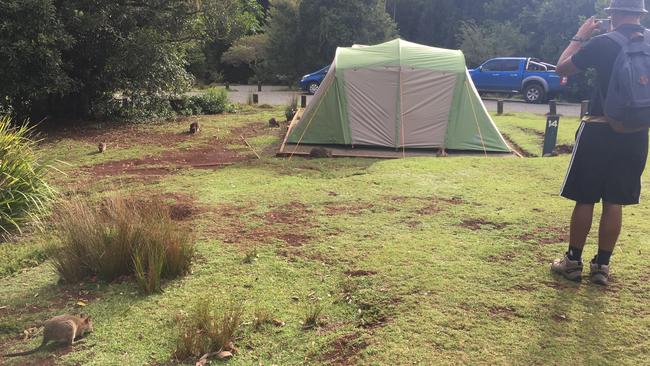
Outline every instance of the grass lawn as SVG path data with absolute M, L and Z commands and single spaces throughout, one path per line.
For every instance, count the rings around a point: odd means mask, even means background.
M 283 109 L 243 109 L 239 114 L 201 118 L 202 130 L 197 136 L 183 135 L 188 121 L 62 134 L 51 139 L 41 147 L 50 156 L 68 162 L 54 179 L 61 193 L 68 198 L 95 200 L 110 194 L 159 197 L 183 214 L 177 218 L 196 230 L 198 255 L 191 275 L 165 284 L 162 295 L 140 296 L 135 282 L 60 285 L 43 248 L 50 235 L 34 234 L 0 245 L 0 351 L 30 350 L 41 342 L 36 327 L 53 315 L 85 312 L 94 318 L 95 332 L 73 349 L 51 347 L 33 356 L 4 361 L 6 365 L 170 365 L 178 333 L 177 318 L 191 311 L 199 300 L 210 299 L 218 309 L 236 302 L 244 307 L 244 322 L 235 341 L 239 351 L 228 365 L 507 365 L 645 364 L 650 354 L 650 250 L 648 246 L 648 204 L 626 209 L 624 230 L 613 263 L 613 283 L 607 288 L 571 283 L 551 276 L 548 263 L 565 251 L 568 219 L 573 204 L 557 196 L 570 158 L 567 153 L 554 158 L 512 158 L 472 156 L 394 160 L 350 159 L 278 159 L 273 156 L 282 132 L 265 127 L 265 120 L 283 115 Z M 520 114 L 494 118 L 506 136 L 528 153 L 540 155 L 545 117 Z M 313 329 L 302 329 L 307 310 L 316 303 L 323 307 L 321 324 Z M 578 121 L 567 119 L 560 122 L 559 144 L 571 145 Z M 265 310 L 285 326 L 252 327 L 255 312 Z M 104 154 L 92 153 L 100 141 L 109 141 L 109 150 Z M 585 257 L 595 255 L 594 238 L 590 238 Z M 263 158 L 258 160 L 242 139 L 248 141 Z

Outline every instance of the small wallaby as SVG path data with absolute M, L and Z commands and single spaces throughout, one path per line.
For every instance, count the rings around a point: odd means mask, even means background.
M 268 122 L 270 128 L 275 128 L 280 127 L 280 125 L 278 121 L 274 118 L 271 118 Z
M 199 121 L 194 121 L 196 122 L 191 123 L 190 128 L 190 134 L 195 134 L 199 132 L 200 130 L 200 126 L 198 122 Z
M 102 142 L 98 144 L 98 149 L 99 153 L 103 153 L 105 152 L 107 148 L 107 144 L 104 142 Z
M 44 323 L 43 340 L 40 346 L 34 350 L 10 354 L 2 355 L 2 357 L 13 357 L 29 355 L 37 352 L 41 350 L 50 342 L 54 342 L 64 344 L 71 346 L 75 343 L 75 339 L 82 337 L 85 333 L 89 333 L 93 331 L 93 323 L 90 317 L 82 316 L 63 315 L 52 318 Z
M 312 158 L 331 158 L 332 156 L 332 151 L 322 147 L 314 147 L 310 152 L 309 156 Z

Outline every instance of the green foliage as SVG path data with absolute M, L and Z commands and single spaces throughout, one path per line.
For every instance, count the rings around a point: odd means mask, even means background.
M 76 201 L 63 203 L 57 215 L 56 232 L 62 244 L 51 247 L 51 256 L 54 267 L 63 280 L 70 283 L 75 283 L 92 276 L 96 276 L 105 281 L 113 281 L 121 277 L 135 275 L 142 291 L 147 294 L 161 290 L 161 279 L 173 279 L 189 272 L 194 250 L 188 229 L 173 222 L 168 208 L 158 203 L 143 202 L 137 203 L 131 198 L 113 198 L 105 200 L 99 207 L 93 207 L 88 203 Z
M 51 167 L 43 161 L 40 155 L 35 149 L 39 141 L 33 139 L 33 128 L 26 123 L 16 127 L 12 127 L 12 120 L 7 116 L 3 116 L 0 121 L 0 235 L 9 233 L 15 230 L 21 231 L 28 223 L 37 221 L 48 210 L 49 204 L 54 195 L 54 191 L 46 181 L 46 176 Z
M 285 108 L 285 116 L 287 120 L 287 122 L 291 122 L 293 119 L 298 109 L 298 97 L 295 95 L 293 95 L 290 100 L 288 105 Z
M 298 0 L 276 0 L 270 10 L 270 18 L 265 31 L 267 35 L 267 42 L 264 50 L 265 54 L 265 58 L 270 69 L 275 73 L 285 75 L 288 80 L 298 80 L 305 66 L 296 53 L 303 46 L 301 42 L 299 33 Z
M 383 8 L 383 1 L 373 0 L 334 0 L 325 2 L 321 0 L 303 0 L 299 2 L 292 0 L 284 0 L 274 3 L 266 33 L 269 39 L 266 50 L 266 59 L 274 72 L 284 75 L 287 80 L 296 81 L 300 75 L 331 62 L 338 46 L 351 46 L 355 44 L 373 44 L 394 38 L 397 34 L 395 25 Z
M 200 357 L 207 353 L 218 352 L 234 348 L 233 343 L 238 330 L 241 326 L 242 322 L 243 308 L 238 304 L 230 304 L 224 309 L 219 309 L 214 306 L 213 301 L 207 300 L 201 300 L 197 302 L 193 311 L 189 316 L 179 319 L 179 335 L 177 341 L 177 348 L 173 356 L 180 360 L 185 360 L 191 357 Z
M 223 81 L 224 68 L 221 62 L 222 55 L 235 42 L 242 37 L 260 32 L 264 11 L 256 0 L 218 0 L 201 2 L 201 12 L 199 18 L 203 26 L 200 37 L 200 41 L 195 43 L 190 51 L 189 65 L 188 69 L 199 79 L 208 84 Z
M 75 86 L 72 78 L 63 71 L 66 62 L 62 53 L 69 51 L 73 40 L 65 30 L 65 25 L 58 15 L 54 0 L 5 0 L 0 2 L 0 27 L 2 34 L 0 38 L 0 104 L 0 111 L 12 112 L 23 117 L 30 110 L 34 101 L 53 95 L 69 92 Z
M 246 36 L 236 41 L 230 49 L 222 55 L 222 62 L 228 64 L 235 66 L 246 65 L 254 72 L 256 81 L 264 81 L 267 71 L 266 63 L 264 61 L 264 48 L 267 42 L 267 37 L 263 34 L 255 34 L 257 35 Z
M 129 2 L 72 0 L 68 1 L 38 0 L 21 1 L 9 0 L 0 4 L 3 28 L 11 31 L 0 40 L 0 64 L 3 68 L 0 90 L 0 100 L 11 106 L 14 112 L 23 114 L 68 116 L 84 118 L 103 110 L 112 110 L 102 104 L 110 103 L 115 94 L 120 94 L 134 102 L 126 108 L 151 109 L 151 114 L 158 114 L 156 99 L 164 100 L 164 94 L 174 94 L 187 90 L 193 78 L 185 70 L 187 50 L 203 25 L 199 20 L 196 2 L 184 0 L 166 0 L 151 2 Z
M 467 64 L 472 67 L 475 67 L 487 60 L 494 57 L 501 57 L 514 56 L 527 45 L 527 37 L 521 33 L 519 29 L 510 22 L 498 23 L 493 23 L 480 27 L 472 21 L 462 23 L 459 36 L 461 42 L 460 47 L 464 52 Z
M 221 114 L 225 112 L 231 112 L 233 107 L 229 100 L 227 91 L 225 89 L 211 88 L 202 94 L 193 96 L 183 96 L 176 98 L 170 100 L 171 108 L 178 114 L 187 116 L 192 115 L 199 115 L 203 114 L 208 115 Z

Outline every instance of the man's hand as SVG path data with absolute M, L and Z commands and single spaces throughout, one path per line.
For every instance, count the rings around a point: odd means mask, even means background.
M 572 56 L 580 50 L 582 44 L 590 39 L 596 32 L 600 23 L 593 15 L 581 26 L 569 45 L 562 54 L 558 61 L 556 71 L 559 76 L 571 76 L 581 71 L 572 63 Z
M 575 37 L 585 41 L 589 40 L 597 31 L 600 23 L 593 15 L 580 27 Z

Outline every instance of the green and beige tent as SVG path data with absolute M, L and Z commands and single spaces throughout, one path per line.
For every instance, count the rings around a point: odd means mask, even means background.
M 510 149 L 489 115 L 473 84 L 466 68 L 464 56 L 461 51 L 429 47 L 398 39 L 378 45 L 338 48 L 333 62 L 319 89 L 298 121 L 291 125 L 283 147 L 285 153 L 291 153 L 291 146 L 333 145 L 350 148 L 361 147 L 408 149 L 440 149 L 487 152 L 510 152 Z

